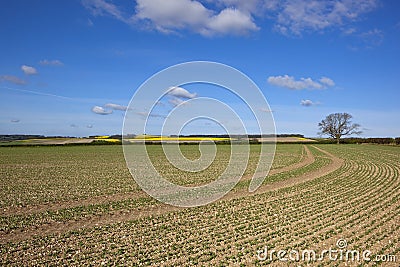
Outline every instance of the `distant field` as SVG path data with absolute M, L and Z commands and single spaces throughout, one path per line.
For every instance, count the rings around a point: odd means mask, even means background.
M 0 207 L 2 211 L 0 218 L 0 237 L 1 265 L 128 265 L 175 266 L 179 265 L 234 266 L 283 265 L 277 258 L 261 260 L 257 257 L 257 251 L 266 248 L 280 250 L 296 250 L 337 248 L 337 240 L 346 240 L 348 249 L 371 250 L 373 260 L 378 255 L 394 256 L 397 262 L 379 262 L 384 266 L 399 266 L 400 260 L 400 147 L 372 145 L 342 145 L 278 144 L 272 169 L 261 188 L 251 195 L 248 191 L 249 177 L 256 166 L 260 145 L 251 145 L 250 163 L 243 178 L 232 191 L 221 200 L 203 207 L 183 209 L 165 205 L 151 198 L 140 190 L 127 170 L 121 146 L 0 147 Z M 163 155 L 161 146 L 151 144 L 148 148 L 154 164 L 169 180 L 184 185 L 194 185 L 209 182 L 225 168 L 230 152 L 229 145 L 217 145 L 218 150 L 215 162 L 206 170 L 196 174 L 181 173 L 168 163 Z M 200 156 L 198 146 L 181 146 L 182 152 L 188 158 L 194 159 Z M 311 266 L 344 266 L 346 262 L 325 260 L 312 262 Z M 374 262 L 360 262 L 347 263 L 353 266 L 373 266 Z M 305 266 L 307 262 L 284 262 L 284 266 Z
M 36 138 L 23 140 L 7 141 L 0 141 L 0 146 L 17 146 L 40 145 L 62 145 L 85 144 L 97 144 L 101 143 L 105 144 L 121 143 L 121 139 L 111 138 L 107 136 L 100 136 L 95 138 L 70 138 L 66 137 L 54 138 Z M 125 139 L 126 142 L 132 142 L 130 143 L 140 142 L 144 141 L 157 143 L 162 142 L 167 142 L 196 143 L 204 141 L 223 142 L 231 141 L 236 139 L 225 138 L 221 137 L 179 137 L 159 136 L 143 135 L 141 136 L 136 136 L 135 138 Z M 276 141 L 280 143 L 303 143 L 316 142 L 315 140 L 306 138 L 294 137 L 277 137 L 276 139 L 272 138 L 262 138 L 254 139 L 260 142 L 274 142 Z
M 76 144 L 88 144 L 96 140 L 97 139 L 85 138 L 45 138 L 41 139 L 40 138 L 36 139 L 32 139 L 20 140 L 10 141 L 0 142 L 0 146 L 6 146 L 15 145 L 13 146 L 22 145 L 20 146 L 29 145 L 55 145 Z

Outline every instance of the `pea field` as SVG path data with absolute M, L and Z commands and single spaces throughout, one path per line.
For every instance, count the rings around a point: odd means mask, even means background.
M 174 266 L 400 266 L 400 147 L 378 145 L 278 144 L 271 170 L 261 187 L 250 194 L 248 190 L 251 172 L 256 168 L 259 145 L 255 144 L 251 146 L 249 164 L 242 178 L 232 191 L 216 202 L 203 206 L 191 208 L 174 207 L 157 201 L 141 190 L 127 169 L 122 149 L 120 145 L 0 147 L 0 248 L 1 254 L 0 265 L 19 266 L 60 265 Z M 175 183 L 188 186 L 207 183 L 224 170 L 225 163 L 229 160 L 229 145 L 220 144 L 214 163 L 202 172 L 189 175 L 173 168 L 163 156 L 161 145 L 149 145 L 148 150 L 152 161 L 165 176 Z M 199 157 L 198 145 L 182 145 L 182 154 L 193 159 Z M 314 258 L 302 259 L 303 250 L 313 250 L 318 255 Z M 348 250 L 359 252 L 359 257 L 346 258 Z M 324 250 L 335 253 L 336 259 L 323 254 Z

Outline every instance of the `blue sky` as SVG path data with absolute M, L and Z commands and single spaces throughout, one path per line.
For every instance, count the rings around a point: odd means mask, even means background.
M 163 0 L 113 1 L 108 0 L 34 1 L 3 1 L 0 5 L 0 106 L 0 134 L 32 134 L 85 136 L 99 134 L 117 134 L 121 132 L 125 109 L 138 87 L 154 74 L 170 66 L 189 61 L 213 61 L 229 65 L 243 72 L 257 84 L 271 107 L 278 133 L 302 133 L 308 136 L 316 136 L 318 131 L 317 123 L 332 112 L 347 112 L 353 115 L 354 122 L 361 123 L 364 132 L 362 136 L 400 136 L 399 116 L 400 32 L 400 1 L 359 0 L 301 1 L 221 0 L 217 1 Z M 213 97 L 234 105 L 236 100 L 212 87 L 181 86 L 187 96 L 169 94 L 164 97 L 164 112 L 168 112 L 179 102 L 199 96 Z M 207 127 L 195 128 L 191 131 L 207 131 Z

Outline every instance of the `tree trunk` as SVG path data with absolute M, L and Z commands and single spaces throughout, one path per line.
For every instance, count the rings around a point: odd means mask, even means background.
M 340 144 L 340 138 L 336 138 L 337 144 Z

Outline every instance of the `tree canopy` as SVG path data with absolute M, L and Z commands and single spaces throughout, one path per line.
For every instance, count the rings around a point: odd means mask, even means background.
M 363 133 L 359 129 L 360 125 L 356 123 L 352 123 L 351 118 L 352 120 L 352 115 L 345 113 L 334 113 L 329 115 L 323 120 L 318 124 L 320 130 L 319 135 L 328 135 L 332 138 L 336 139 L 338 145 L 341 137 L 347 135 L 358 134 L 356 135 Z

